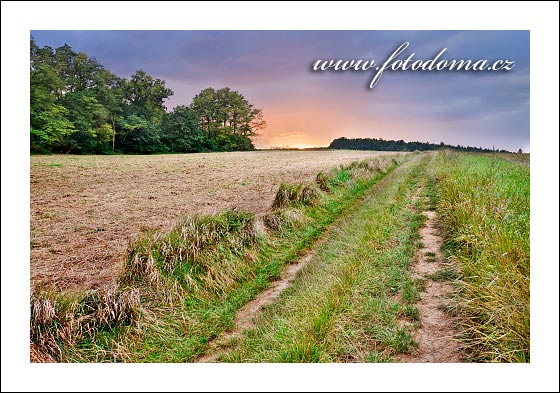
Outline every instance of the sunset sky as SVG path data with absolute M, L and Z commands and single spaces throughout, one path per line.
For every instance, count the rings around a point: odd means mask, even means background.
M 190 103 L 194 95 L 206 87 L 220 88 L 226 86 L 238 91 L 263 112 L 268 125 L 253 142 L 260 148 L 282 146 L 303 147 L 326 146 L 336 137 L 369 137 L 467 145 L 529 151 L 529 31 L 282 31 L 30 31 L 39 46 L 57 47 L 67 43 L 74 49 L 95 58 L 108 69 L 123 77 L 130 77 L 138 68 L 164 81 L 175 93 L 165 104 L 169 108 Z M 414 60 L 430 60 L 443 48 L 448 49 L 440 59 L 507 60 L 515 61 L 515 67 L 510 71 L 495 72 L 417 71 L 385 71 L 376 87 L 369 89 L 375 70 L 313 72 L 312 65 L 315 60 L 373 60 L 382 64 L 394 50 L 406 40 L 411 45 L 398 59 L 404 59 L 414 52 Z

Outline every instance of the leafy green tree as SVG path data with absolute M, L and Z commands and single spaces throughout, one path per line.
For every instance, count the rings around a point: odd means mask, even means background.
M 224 150 L 237 150 L 237 146 L 243 146 L 244 150 L 250 148 L 252 144 L 249 137 L 257 135 L 257 131 L 266 127 L 266 123 L 263 118 L 262 110 L 256 108 L 246 100 L 244 96 L 238 92 L 226 87 L 218 90 L 211 88 L 207 88 L 203 90 L 193 98 L 190 108 L 199 114 L 199 123 L 200 127 L 206 134 L 208 138 L 216 141 L 219 149 Z
M 32 104 L 30 115 L 31 119 L 31 146 L 34 151 L 60 151 L 64 144 L 64 139 L 74 131 L 74 125 L 66 118 L 67 110 L 63 106 L 52 103 L 43 106 L 37 105 L 37 99 L 35 96 L 35 105 Z
M 204 131 L 209 138 L 215 137 L 217 130 L 216 121 L 215 117 L 218 108 L 217 103 L 217 95 L 215 89 L 211 88 L 206 88 L 194 97 L 189 107 L 199 115 L 199 119 L 200 129 Z
M 460 145 L 455 146 L 447 145 L 442 142 L 435 144 L 427 142 L 406 142 L 402 140 L 397 141 L 372 138 L 347 138 L 343 137 L 333 140 L 329 146 L 332 149 L 348 149 L 367 150 L 390 151 L 413 151 L 418 150 L 422 151 L 427 150 L 450 149 L 477 152 L 486 152 L 493 151 L 493 149 L 484 149 L 480 147 L 472 147 L 470 146 L 464 147 Z M 502 152 L 506 152 L 506 150 L 499 150 Z
M 207 144 L 207 139 L 199 127 L 198 115 L 191 109 L 185 106 L 179 105 L 172 112 L 166 115 L 162 123 L 162 142 L 167 151 L 176 152 L 198 152 L 208 150 L 210 146 Z
M 125 85 L 126 100 L 129 105 L 129 114 L 142 115 L 147 119 L 156 124 L 160 123 L 166 111 L 164 104 L 165 100 L 174 94 L 172 90 L 166 87 L 164 81 L 160 79 L 155 79 L 144 71 L 138 70 Z
M 144 117 L 132 114 L 126 117 L 120 117 L 116 119 L 122 132 L 118 134 L 117 142 L 124 153 L 134 153 L 147 154 L 165 151 L 161 143 L 158 128 Z
M 31 151 L 94 154 L 115 152 L 138 153 L 250 150 L 255 149 L 250 138 L 266 125 L 262 112 L 247 101 L 243 95 L 227 87 L 217 90 L 211 88 L 205 89 L 195 96 L 189 107 L 181 105 L 168 113 L 164 103 L 173 93 L 161 79 L 157 79 L 140 70 L 134 73 L 130 79 L 121 78 L 106 69 L 93 58 L 88 57 L 85 53 L 77 53 L 67 44 L 55 49 L 48 46 L 39 48 L 32 37 L 30 43 L 30 117 Z
M 107 113 L 107 120 L 110 125 L 110 130 L 103 126 L 110 137 L 111 147 L 111 151 L 115 153 L 115 147 L 117 128 L 117 118 L 122 115 L 125 105 L 124 101 L 126 80 L 117 76 L 109 71 L 103 69 L 97 72 L 94 90 L 98 100 L 105 109 Z
M 48 151 L 59 150 L 63 144 L 64 138 L 74 131 L 74 125 L 67 119 L 68 111 L 64 106 L 57 102 L 57 94 L 65 85 L 56 72 L 54 54 L 51 47 L 39 48 L 32 38 L 30 48 L 30 118 L 31 148 L 35 151 Z

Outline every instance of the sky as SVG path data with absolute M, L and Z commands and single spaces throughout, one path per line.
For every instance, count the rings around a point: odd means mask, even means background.
M 59 47 L 67 43 L 75 50 L 96 58 L 106 68 L 123 77 L 129 77 L 137 70 L 142 69 L 154 77 L 165 80 L 174 93 L 165 103 L 169 110 L 178 105 L 188 105 L 196 94 L 206 87 L 220 88 L 227 86 L 241 93 L 256 107 L 262 109 L 268 125 L 253 141 L 258 148 L 327 146 L 335 138 L 378 138 L 453 144 L 530 152 L 529 109 L 529 30 L 462 31 L 398 30 L 383 31 L 347 30 L 299 31 L 295 30 L 261 31 L 159 31 L 55 30 L 35 31 L 31 33 L 39 46 Z M 414 53 L 411 61 L 432 59 L 444 48 L 448 48 L 439 60 L 488 60 L 490 65 L 494 60 L 507 60 L 515 62 L 512 70 L 487 72 L 447 71 L 384 71 L 375 88 L 370 88 L 370 82 L 377 71 L 312 71 L 315 60 L 373 60 L 381 66 L 404 41 L 410 44 L 395 60 L 404 60 Z

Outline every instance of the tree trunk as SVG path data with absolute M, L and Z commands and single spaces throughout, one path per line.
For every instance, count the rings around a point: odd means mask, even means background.
M 112 120 L 113 131 L 112 144 L 112 151 L 114 154 L 115 148 L 115 139 L 116 135 L 115 120 L 113 115 Z

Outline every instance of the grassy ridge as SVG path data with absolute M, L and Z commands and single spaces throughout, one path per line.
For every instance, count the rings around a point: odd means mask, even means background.
M 507 362 L 528 362 L 530 358 L 529 316 L 530 256 L 529 231 L 530 218 L 529 167 L 487 155 L 473 155 L 444 152 L 438 155 L 435 170 L 438 179 L 439 199 L 437 208 L 444 228 L 447 252 L 454 257 L 461 270 L 461 278 L 455 301 L 457 311 L 461 317 L 465 334 L 464 339 L 472 359 L 476 361 Z
M 271 210 L 259 217 L 249 213 L 236 211 L 219 213 L 213 216 L 186 218 L 169 233 L 153 233 L 131 244 L 128 251 L 122 276 L 117 293 L 133 293 L 134 297 L 118 295 L 117 300 L 131 298 L 135 301 L 127 308 L 109 308 L 109 316 L 125 309 L 138 318 L 131 319 L 119 315 L 106 319 L 95 317 L 104 306 L 98 301 L 84 307 L 83 296 L 70 298 L 63 294 L 52 296 L 36 295 L 31 304 L 41 304 L 45 312 L 32 314 L 31 331 L 33 342 L 58 361 L 106 361 L 177 362 L 192 361 L 206 350 L 209 341 L 233 325 L 236 311 L 266 287 L 269 281 L 278 278 L 283 266 L 299 257 L 338 216 L 349 210 L 365 191 L 394 169 L 404 159 L 403 155 L 382 157 L 338 167 L 327 173 L 318 174 L 316 183 L 304 185 L 282 185 Z M 48 340 L 42 340 L 45 330 L 49 333 Z M 72 305 L 61 309 L 60 304 Z M 97 298 L 103 298 L 103 294 L 96 294 Z
M 358 208 L 338 222 L 336 227 L 327 233 L 312 259 L 290 287 L 282 293 L 279 300 L 268 307 L 258 319 L 256 327 L 242 340 L 223 344 L 232 348 L 220 359 L 231 362 L 329 362 L 346 361 L 389 362 L 392 354 L 407 353 L 416 345 L 411 334 L 418 320 L 418 311 L 414 305 L 424 282 L 412 279 L 408 267 L 416 248 L 419 228 L 425 219 L 420 213 L 422 201 L 414 199 L 417 190 L 427 182 L 422 172 L 428 156 L 420 161 L 400 169 L 391 181 L 378 188 L 361 201 Z M 411 209 L 411 205 L 416 205 L 417 209 Z

